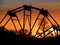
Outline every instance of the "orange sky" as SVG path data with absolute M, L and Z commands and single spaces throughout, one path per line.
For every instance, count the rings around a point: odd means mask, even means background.
M 41 8 L 47 9 L 56 21 L 60 24 L 60 3 L 38 3 L 36 4 L 32 3 L 32 6 L 36 7 Z M 4 4 L 6 5 L 1 5 L 0 8 L 1 6 L 0 11 L 0 22 L 3 17 L 7 12 L 7 10 L 14 9 L 22 5 L 24 4 L 21 4 L 12 5 L 8 4 L 10 5 L 6 4 L 8 5 Z M 6 26 L 8 26 L 6 28 L 10 29 L 14 29 L 14 27 L 10 21 Z M 16 23 L 16 26 L 18 30 L 20 29 L 18 23 Z M 6 21 L 6 20 L 1 23 L 3 24 L 0 24 L 1 27 Z M 20 16 L 19 17 L 21 18 L 22 13 L 18 15 Z M 8 16 L 6 19 L 8 19 L 10 17 Z M 33 13 L 33 15 L 34 15 L 34 14 Z M 33 16 L 33 18 L 34 18 L 34 17 Z M 21 19 L 20 18 L 20 20 L 21 20 Z M 22 24 L 22 21 L 21 22 Z

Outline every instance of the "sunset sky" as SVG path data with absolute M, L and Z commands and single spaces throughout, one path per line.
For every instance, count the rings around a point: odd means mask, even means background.
M 49 12 L 58 23 L 60 24 L 60 0 L 0 0 L 0 22 L 3 17 L 7 12 L 7 10 L 15 9 L 16 8 L 21 6 L 25 4 L 34 6 L 34 7 L 47 9 Z M 3 25 L 1 24 L 0 24 L 1 27 Z M 10 26 L 11 26 L 11 25 L 10 24 Z M 7 27 L 8 27 L 8 26 L 7 25 Z M 9 27 L 9 29 L 10 29 L 10 28 Z

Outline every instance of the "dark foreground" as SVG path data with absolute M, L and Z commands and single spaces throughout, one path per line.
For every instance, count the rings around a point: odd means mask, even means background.
M 46 39 L 46 38 L 41 39 L 33 38 L 29 38 L 23 35 L 16 35 L 14 32 L 10 31 L 4 31 L 3 28 L 0 28 L 0 45 L 60 45 L 60 36 L 55 38 L 50 38 Z

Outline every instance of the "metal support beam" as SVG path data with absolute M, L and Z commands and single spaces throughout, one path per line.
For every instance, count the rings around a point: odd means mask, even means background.
M 7 16 L 7 13 L 3 18 L 0 23 L 0 25 Z
M 32 31 L 37 21 L 39 16 L 40 16 L 40 11 L 39 13 L 31 29 L 31 31 Z
M 44 16 L 39 26 L 35 35 L 36 36 L 44 20 L 45 16 Z
M 17 29 L 13 20 L 11 16 L 10 18 L 15 28 L 15 29 L 17 33 Z
M 21 24 L 17 16 L 16 17 L 18 22 L 21 28 L 21 31 L 23 29 Z
M 23 31 L 22 29 L 23 35 L 24 35 L 25 23 L 25 8 L 24 10 L 23 21 Z
M 30 24 L 29 22 L 30 27 L 30 31 L 29 35 L 31 35 L 31 21 L 32 11 L 30 7 Z
M 59 25 L 50 14 L 49 15 L 57 25 L 58 27 Z

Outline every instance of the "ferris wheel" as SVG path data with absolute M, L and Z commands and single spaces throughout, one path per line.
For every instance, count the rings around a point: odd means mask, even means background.
M 23 5 L 23 6 L 16 8 L 12 10 L 7 11 L 7 13 L 1 21 L 0 24 L 2 23 L 7 16 L 8 14 L 10 16 L 6 23 L 5 22 L 4 26 L 9 22 L 10 18 L 12 22 L 16 31 L 17 34 L 18 32 L 16 26 L 14 22 L 15 21 L 13 20 L 18 21 L 20 28 L 21 33 L 24 35 L 35 37 L 40 38 L 44 38 L 48 36 L 49 38 L 49 34 L 53 35 L 54 36 L 58 36 L 58 31 L 59 33 L 60 28 L 59 24 L 58 24 L 48 11 L 43 8 L 39 9 L 41 8 L 37 8 L 30 5 Z M 21 11 L 23 12 L 23 16 L 20 16 L 24 19 L 23 20 L 21 25 L 21 19 L 20 21 L 17 15 L 18 12 L 22 12 Z M 26 27 L 27 29 L 29 25 L 29 29 L 27 31 Z M 16 19 L 13 19 L 14 16 Z M 28 19 L 28 24 L 27 22 Z M 20 14 L 19 13 L 19 15 L 20 15 Z M 33 20 L 33 19 L 34 19 L 35 20 Z M 32 23 L 33 22 L 33 25 Z M 27 23 L 27 24 L 26 25 L 26 23 Z M 28 25 L 28 26 L 27 27 L 27 25 Z M 26 33 L 27 33 L 27 34 L 26 35 Z

